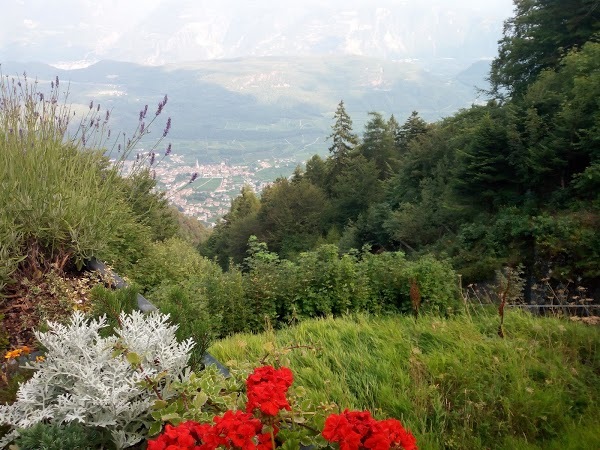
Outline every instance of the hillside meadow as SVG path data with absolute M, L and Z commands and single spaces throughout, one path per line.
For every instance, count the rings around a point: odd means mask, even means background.
M 309 320 L 287 329 L 259 334 L 238 334 L 212 344 L 210 353 L 233 368 L 249 362 L 278 359 L 293 370 L 296 384 L 306 387 L 306 396 L 315 404 L 334 402 L 342 408 L 368 409 L 380 417 L 396 417 L 415 433 L 420 449 L 569 449 L 600 448 L 599 423 L 600 366 L 598 329 L 560 319 L 535 317 L 523 312 L 511 311 L 505 322 L 505 340 L 497 336 L 498 317 L 491 312 L 482 311 L 471 318 L 463 315 L 446 318 L 428 315 L 417 320 L 406 316 L 371 317 L 364 315 Z

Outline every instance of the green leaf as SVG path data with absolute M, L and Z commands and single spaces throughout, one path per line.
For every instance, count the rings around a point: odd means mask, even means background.
M 181 418 L 179 414 L 177 413 L 169 413 L 161 416 L 161 420 L 165 422 L 167 421 L 171 421 L 180 420 Z
M 194 397 L 193 403 L 194 407 L 200 409 L 205 404 L 208 399 L 207 393 L 201 392 Z
M 148 435 L 151 436 L 155 436 L 159 434 L 162 429 L 162 424 L 159 422 L 154 422 L 150 427 L 148 431 Z
M 157 410 L 162 409 L 167 407 L 168 403 L 164 400 L 157 399 L 154 403 L 152 408 L 155 410 Z
M 141 364 L 141 359 L 140 357 L 137 353 L 133 352 L 128 352 L 126 356 L 127 361 L 132 365 L 135 366 L 137 366 Z
M 300 423 L 298 424 L 305 423 L 306 420 L 305 419 L 303 416 L 293 416 L 292 419 L 295 423 Z

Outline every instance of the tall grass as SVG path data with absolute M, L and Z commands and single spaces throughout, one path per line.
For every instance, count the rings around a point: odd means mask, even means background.
M 210 350 L 215 357 L 229 364 L 242 361 L 258 362 L 265 352 L 265 342 L 274 341 L 281 347 L 297 344 L 311 344 L 321 349 L 317 352 L 295 351 L 286 356 L 299 384 L 305 386 L 313 402 L 335 401 L 343 407 L 368 408 L 378 415 L 400 418 L 417 436 L 421 448 L 492 449 L 600 448 L 600 437 L 592 431 L 600 426 L 598 398 L 600 393 L 600 333 L 595 329 L 554 319 L 541 319 L 519 312 L 511 312 L 505 324 L 505 340 L 497 336 L 497 316 L 485 314 L 475 318 L 457 317 L 446 319 L 426 316 L 417 321 L 409 317 L 368 318 L 362 315 L 340 319 L 310 320 L 276 334 L 238 335 L 215 343 Z

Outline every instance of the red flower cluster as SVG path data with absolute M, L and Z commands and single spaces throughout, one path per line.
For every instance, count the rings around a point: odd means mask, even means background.
M 287 390 L 293 384 L 293 374 L 289 368 L 283 367 L 277 370 L 271 366 L 264 366 L 255 369 L 253 373 L 246 380 L 248 402 L 247 403 L 247 412 L 252 412 L 257 408 L 264 414 L 270 416 L 276 416 L 281 409 L 291 410 L 291 408 L 286 397 Z
M 223 416 L 214 418 L 214 425 L 197 423 L 192 421 L 182 423 L 176 427 L 166 424 L 165 431 L 158 438 L 148 441 L 148 450 L 215 450 L 221 446 L 244 450 L 272 450 L 272 441 L 269 433 L 262 433 L 263 424 L 255 417 L 242 411 L 226 411 Z
M 190 421 L 179 424 L 177 427 L 167 424 L 163 433 L 157 438 L 153 440 L 149 440 L 147 450 L 207 450 L 211 447 L 202 446 L 197 443 L 201 440 L 205 433 L 206 428 L 210 428 L 210 425 L 201 425 L 195 422 Z
M 388 450 L 392 449 L 417 450 L 416 440 L 412 434 L 403 428 L 400 422 L 394 418 L 381 421 L 375 420 L 368 411 L 353 411 L 345 410 L 341 415 L 332 414 L 326 420 L 322 435 L 330 442 L 337 442 L 341 450 Z
M 285 394 L 293 381 L 293 375 L 290 369 L 283 367 L 277 370 L 270 366 L 256 368 L 246 381 L 248 401 L 246 414 L 242 411 L 226 411 L 223 416 L 213 418 L 214 424 L 201 424 L 191 421 L 182 423 L 176 427 L 166 424 L 165 431 L 158 438 L 148 441 L 148 450 L 215 450 L 219 448 L 247 450 L 273 450 L 272 439 L 277 433 L 280 422 L 275 418 L 281 409 L 291 410 Z M 404 428 L 398 420 L 392 419 L 377 421 L 368 412 L 345 410 L 341 415 L 332 414 L 326 420 L 322 436 L 330 442 L 339 443 L 339 450 L 417 450 L 416 441 L 413 435 Z M 252 415 L 257 409 L 262 413 L 261 417 L 272 427 L 274 433 L 263 433 L 263 422 Z

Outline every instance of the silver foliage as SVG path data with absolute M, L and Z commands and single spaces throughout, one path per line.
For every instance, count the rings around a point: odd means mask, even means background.
M 116 330 L 117 336 L 101 337 L 98 331 L 107 326 L 105 317 L 95 320 L 87 320 L 82 312 L 75 312 L 67 325 L 49 323 L 49 332 L 36 332 L 36 337 L 47 350 L 45 361 L 34 362 L 29 367 L 36 370 L 32 378 L 20 386 L 16 401 L 10 405 L 0 405 L 0 423 L 10 425 L 14 428 L 26 428 L 43 421 L 62 423 L 77 421 L 87 425 L 108 428 L 118 448 L 130 446 L 143 439 L 146 422 L 157 393 L 141 384 L 145 379 L 165 375 L 156 386 L 162 398 L 167 399 L 173 395 L 169 388 L 171 381 L 186 379 L 186 369 L 193 340 L 177 342 L 175 334 L 177 327 L 168 323 L 168 316 L 155 311 L 148 315 L 135 311 L 130 314 L 120 313 L 121 328 Z M 142 362 L 135 368 L 125 357 L 128 352 L 136 353 Z M 6 446 L 15 437 L 13 433 L 0 442 L 0 447 Z M 115 356 L 114 352 L 117 347 L 127 349 L 124 353 Z

